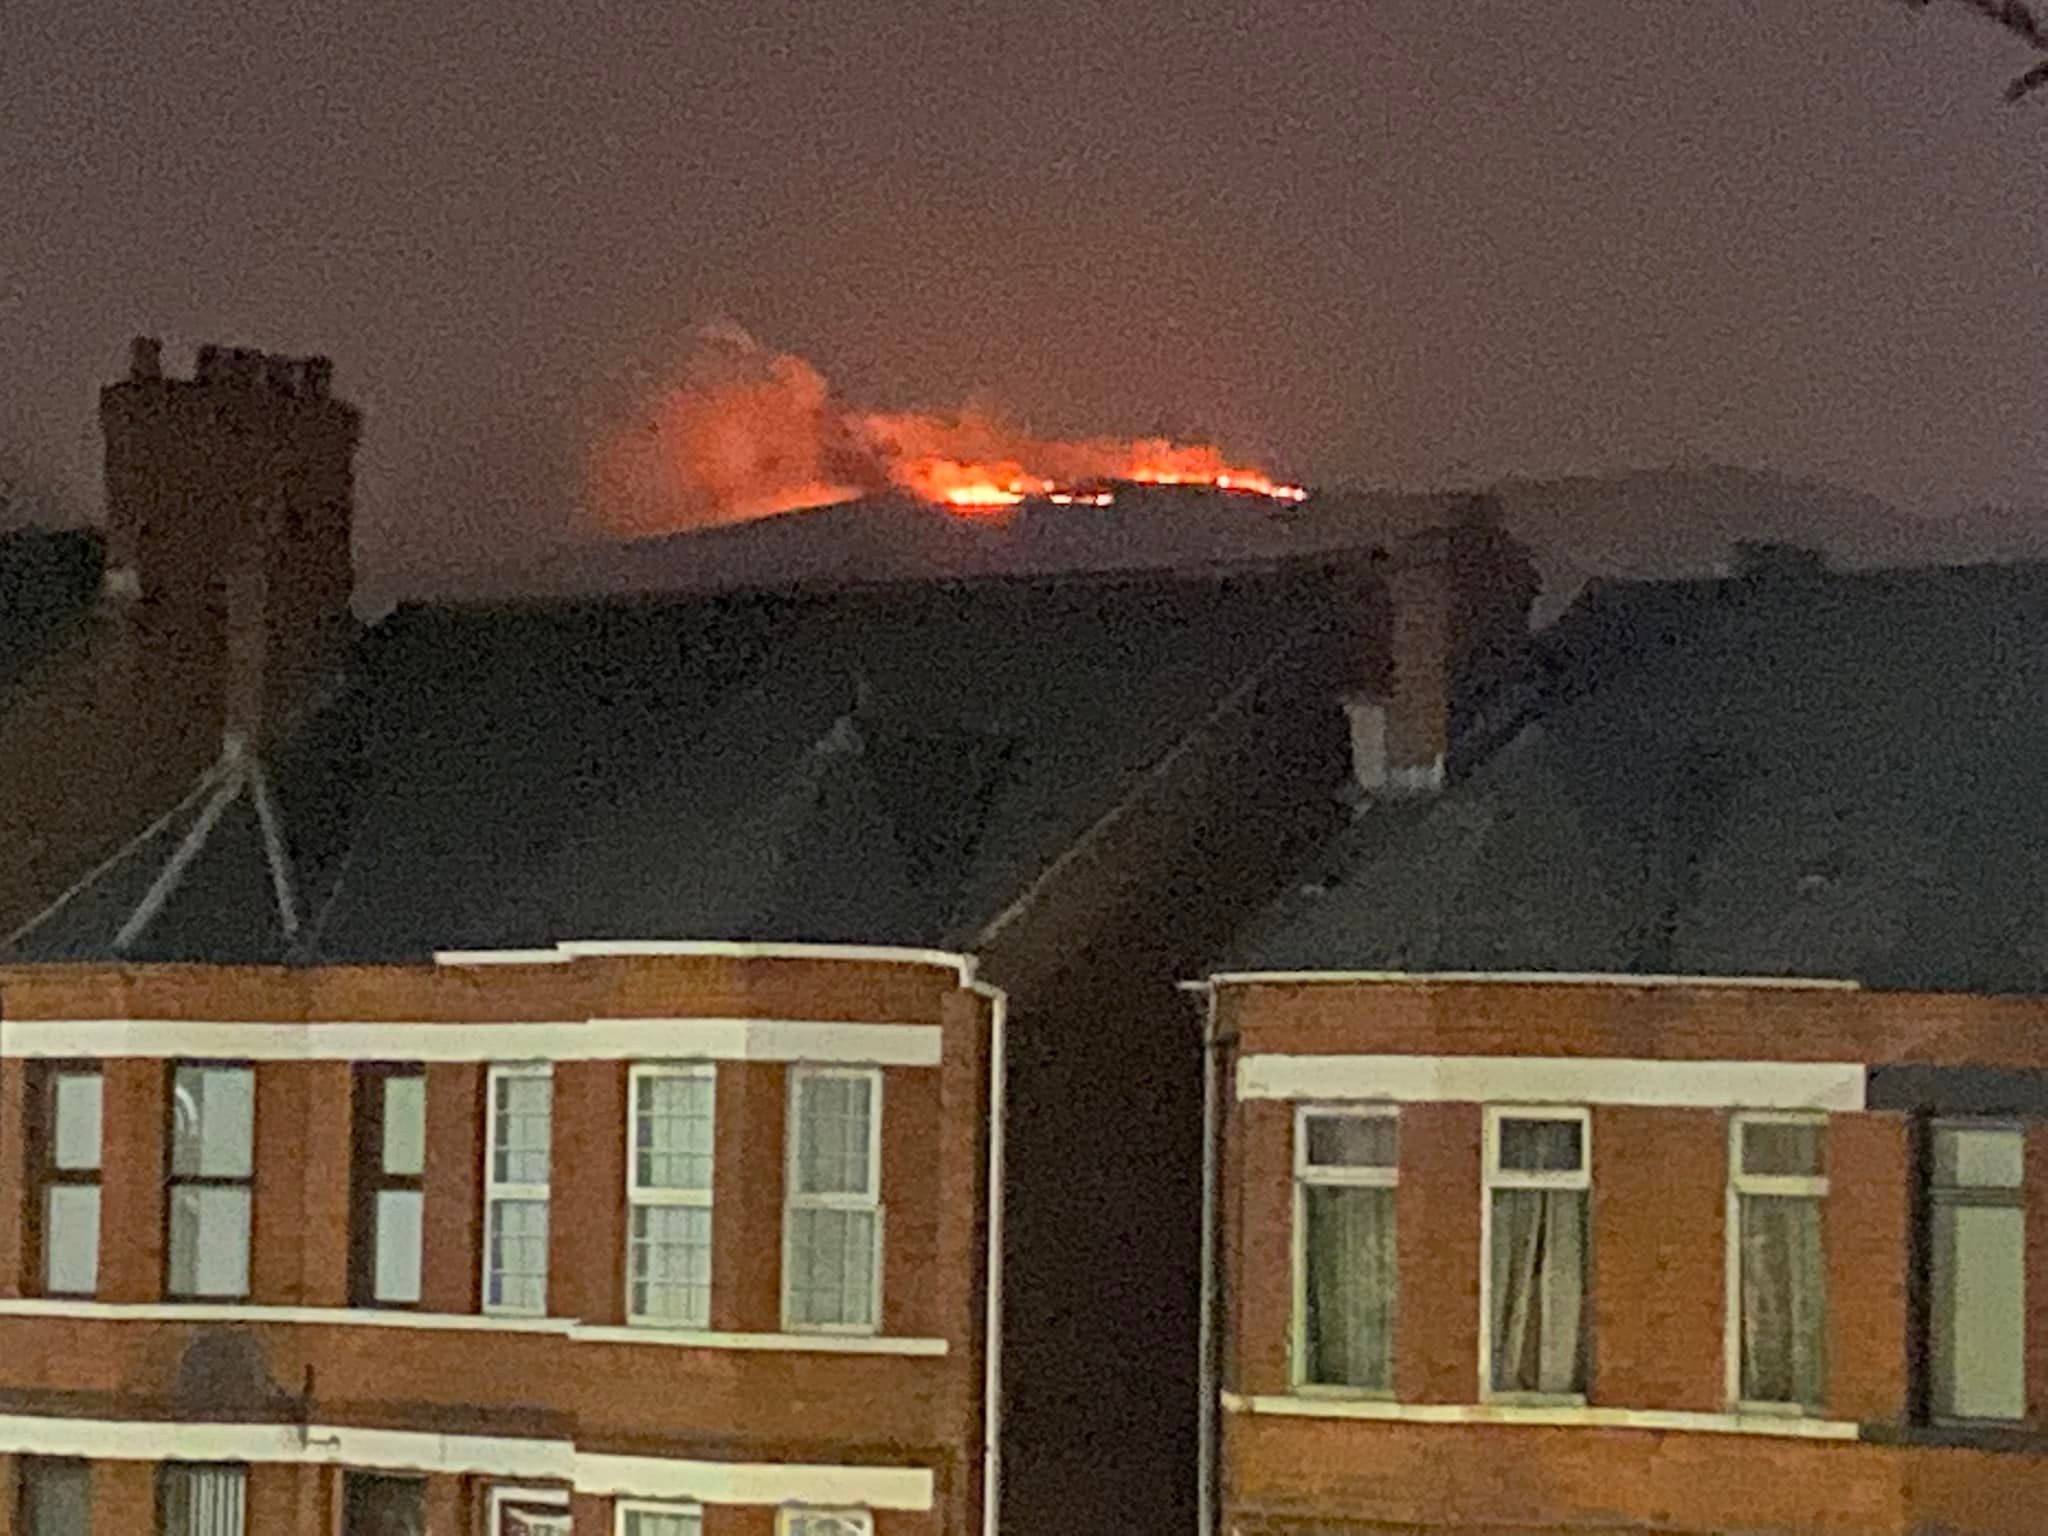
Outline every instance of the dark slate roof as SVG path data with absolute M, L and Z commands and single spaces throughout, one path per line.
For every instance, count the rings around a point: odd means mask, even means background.
M 1278 905 L 1253 923 L 1218 969 L 1593 972 L 1847 977 L 1895 987 L 2036 991 L 2048 986 L 2048 564 L 1610 585 L 1589 594 L 1542 637 L 1546 686 L 1520 730 L 1432 804 L 1374 811 L 1352 825 Z
M 599 600 L 405 606 L 370 631 L 356 682 L 268 763 L 303 926 L 286 937 L 251 796 L 229 805 L 144 937 L 127 953 L 138 959 L 403 961 L 444 948 L 523 948 L 567 939 L 698 938 L 966 946 L 1264 659 L 1325 624 L 1338 591 L 1320 562 L 1227 572 L 1065 576 Z M 28 959 L 100 956 L 186 832 L 196 810 L 33 931 L 21 949 Z
M 60 643 L 70 624 L 88 613 L 102 580 L 102 546 L 97 534 L 89 530 L 24 529 L 0 535 L 0 704 L 30 668 Z

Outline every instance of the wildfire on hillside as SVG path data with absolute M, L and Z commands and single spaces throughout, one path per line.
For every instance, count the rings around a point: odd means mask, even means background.
M 842 403 L 817 368 L 796 355 L 772 352 L 735 327 L 719 327 L 703 332 L 679 382 L 664 392 L 631 427 L 608 438 L 597 455 L 593 487 L 600 516 L 616 533 L 651 534 L 817 507 L 894 490 L 973 516 L 1031 501 L 1090 506 L 1112 505 L 1118 484 L 1189 486 L 1285 502 L 1305 500 L 1306 490 L 1231 458 L 1216 446 L 1159 439 L 1046 439 L 1019 432 L 985 412 L 861 412 Z

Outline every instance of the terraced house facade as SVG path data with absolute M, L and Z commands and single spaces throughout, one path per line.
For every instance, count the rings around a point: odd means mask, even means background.
M 504 1536 L 607 1532 L 620 1536 L 909 1536 L 982 1527 L 992 1398 L 992 1103 L 1001 999 L 948 956 L 637 948 L 450 957 L 419 968 L 16 968 L 0 981 L 0 1432 L 21 1536 L 468 1531 Z
M 1589 593 L 1539 639 L 1542 696 L 1484 764 L 1410 815 L 1369 814 L 1331 845 L 1199 985 L 1209 1005 L 1212 1275 L 1203 1493 L 1218 1529 L 1239 1536 L 1502 1532 L 2020 1536 L 2041 1529 L 2048 1504 L 2048 1134 L 2048 717 L 2026 704 L 2048 687 L 2048 568 L 2019 566 L 1844 573 L 1778 559 L 1722 579 L 1614 585 Z

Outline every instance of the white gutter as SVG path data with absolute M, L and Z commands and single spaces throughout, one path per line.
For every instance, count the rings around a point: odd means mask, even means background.
M 1218 1330 L 1216 1323 L 1219 1290 L 1217 1275 L 1219 1244 L 1217 1239 L 1219 1139 L 1221 1104 L 1218 1057 L 1221 1044 L 1216 1034 L 1217 992 L 1213 987 L 1202 987 L 1207 999 L 1202 1021 L 1203 1077 L 1203 1133 L 1201 1171 L 1200 1281 L 1198 1323 L 1198 1422 L 1197 1487 L 1198 1536 L 1210 1536 L 1218 1530 L 1217 1487 Z
M 1003 1239 L 1006 1077 L 1005 1041 L 1007 996 L 1001 989 L 974 980 L 972 990 L 990 999 L 988 1189 L 986 1208 L 988 1221 L 985 1338 L 983 1489 L 983 1536 L 998 1536 L 1001 1498 Z
M 1733 976 L 1611 972 L 1330 970 L 1217 971 L 1204 982 L 1182 982 L 1180 987 L 1190 990 L 1207 986 L 1256 984 L 1289 985 L 1367 983 L 1605 985 L 1626 988 L 1652 987 L 1847 990 L 1862 990 L 1856 979 L 1823 977 Z

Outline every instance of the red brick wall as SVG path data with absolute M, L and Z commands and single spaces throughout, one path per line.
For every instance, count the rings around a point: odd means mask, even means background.
M 427 1120 L 423 1183 L 424 1234 L 422 1260 L 422 1307 L 432 1312 L 469 1313 L 479 1311 L 481 1254 L 479 1223 L 481 1200 L 485 1067 L 468 1063 L 432 1063 L 426 1068 Z
M 627 1063 L 608 1062 L 559 1062 L 553 1074 L 548 1313 L 578 1319 L 597 1324 L 623 1323 L 625 1316 L 627 1077 Z
M 314 1062 L 303 1065 L 308 1106 L 298 1156 L 301 1173 L 298 1194 L 304 1227 L 299 1295 L 301 1305 L 321 1307 L 345 1305 L 348 1299 L 349 1228 L 352 1157 L 353 1069 L 346 1062 Z
M 736 1063 L 723 1066 L 718 1076 L 716 1114 L 719 1155 L 714 1164 L 713 1326 L 744 1333 L 780 1329 L 781 1212 L 785 1179 L 786 1071 L 779 1063 Z
M 1237 1390 L 1249 1394 L 1275 1394 L 1287 1391 L 1291 1374 L 1292 1247 L 1293 1107 L 1283 1103 L 1255 1101 L 1238 1105 L 1236 1155 L 1238 1181 L 1232 1195 L 1242 1265 L 1234 1299 L 1235 1380 Z
M 1597 1404 L 1674 1410 L 1717 1411 L 1725 1405 L 1724 1273 L 1727 1170 L 1727 1117 L 1717 1110 L 1603 1106 L 1593 1109 L 1593 1365 L 1590 1400 Z
M 1225 1531 L 1315 1536 L 1440 1532 L 1471 1536 L 1720 1536 L 1732 1532 L 1779 1536 L 1919 1536 L 1940 1531 L 1985 1536 L 2039 1536 L 2041 1510 L 2048 1507 L 2048 1462 L 2036 1456 L 1759 1436 L 1463 1425 L 1380 1424 L 1233 1416 L 1226 1431 L 1233 1482 L 1225 1513 Z
M 1830 1119 L 1826 1144 L 1831 1187 L 1823 1208 L 1823 1241 L 1828 1280 L 1827 1410 L 1832 1417 L 1892 1423 L 1903 1418 L 1906 1405 L 1907 1296 L 1911 1195 L 1908 1143 L 1904 1116 L 1872 1113 L 1835 1115 Z
M 28 1222 L 33 1220 L 27 1162 L 29 1138 L 26 1133 L 27 1081 L 32 1065 L 22 1059 L 0 1059 L 0 1298 L 14 1298 L 33 1291 L 40 1279 L 28 1273 L 25 1236 Z
M 2048 1125 L 2036 1124 L 2026 1129 L 2023 1177 L 2025 1189 L 2026 1229 L 2028 1398 L 2029 1416 L 2034 1427 L 2048 1428 Z
M 165 1279 L 164 1142 L 167 1107 L 165 1062 L 125 1059 L 109 1061 L 104 1066 L 101 1234 L 120 1234 L 120 1241 L 101 1241 L 99 1298 L 113 1302 L 149 1302 L 161 1299 Z
M 1399 1310 L 1396 1356 L 1397 1394 L 1402 1401 L 1422 1403 L 1470 1403 L 1478 1393 L 1479 1265 L 1482 1113 L 1477 1104 L 1446 1103 L 1405 1105 L 1401 1113 L 1401 1165 L 1397 1199 Z
M 310 1071 L 302 1063 L 265 1063 L 255 1072 L 254 1169 L 250 1265 L 250 1299 L 257 1304 L 289 1306 L 301 1302 L 309 1212 L 304 1210 L 305 1180 L 301 1154 L 310 1114 Z

